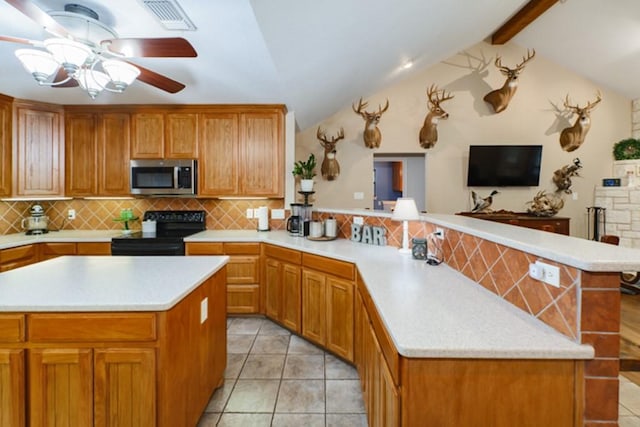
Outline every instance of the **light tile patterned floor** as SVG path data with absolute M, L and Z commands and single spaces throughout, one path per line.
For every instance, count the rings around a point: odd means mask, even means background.
M 632 382 L 628 379 L 620 375 L 619 414 L 619 427 L 640 427 L 640 386 Z
M 285 329 L 266 319 L 254 317 L 235 317 L 228 319 L 228 357 L 224 386 L 215 392 L 200 422 L 199 427 L 219 426 L 224 427 L 270 427 L 306 426 L 311 427 L 366 427 L 367 422 L 362 399 L 358 374 L 355 368 Z M 640 387 L 620 375 L 619 427 L 640 427 Z
M 200 422 L 199 427 L 219 426 L 224 427 L 300 426 L 311 427 L 366 427 L 367 423 L 360 387 L 358 373 L 354 367 L 266 319 L 253 317 L 235 317 L 228 319 L 228 357 L 224 386 L 215 392 Z

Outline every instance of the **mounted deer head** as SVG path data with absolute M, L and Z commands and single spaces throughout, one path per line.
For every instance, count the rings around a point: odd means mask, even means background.
M 328 139 L 324 131 L 323 132 L 319 126 L 317 132 L 317 137 L 324 149 L 324 158 L 321 167 L 321 171 L 323 178 L 331 181 L 336 179 L 340 173 L 340 167 L 338 162 L 335 157 L 336 153 L 336 145 L 339 140 L 344 139 L 344 131 L 342 127 L 337 135 Z
M 572 152 L 581 146 L 591 126 L 590 112 L 601 100 L 601 93 L 598 91 L 594 102 L 589 101 L 587 105 L 582 108 L 578 105 L 573 106 L 569 105 L 569 95 L 567 94 L 564 104 L 565 107 L 577 115 L 577 119 L 573 125 L 562 130 L 560 136 L 560 142 L 562 149 L 568 152 Z
M 354 112 L 362 116 L 365 121 L 365 128 L 363 133 L 363 137 L 366 147 L 371 148 L 377 148 L 380 146 L 382 137 L 380 130 L 377 126 L 383 113 L 386 112 L 389 106 L 388 98 L 384 107 L 384 108 L 379 107 L 377 112 L 371 113 L 362 110 L 367 107 L 368 103 L 362 101 L 361 97 L 357 109 L 354 104 L 352 107 Z
M 437 126 L 440 119 L 446 120 L 449 115 L 446 111 L 441 108 L 440 103 L 453 98 L 452 94 L 446 94 L 445 90 L 439 90 L 435 84 L 432 84 L 427 91 L 428 105 L 430 110 L 425 119 L 419 134 L 419 139 L 421 147 L 427 149 L 433 147 L 437 141 L 438 136 L 437 131 Z
M 485 95 L 484 100 L 491 105 L 495 113 L 499 113 L 505 110 L 508 106 L 511 99 L 517 90 L 518 82 L 518 78 L 520 74 L 524 69 L 527 62 L 534 58 L 535 54 L 535 50 L 533 48 L 531 51 L 527 50 L 527 58 L 523 57 L 523 61 L 514 68 L 513 69 L 506 67 L 501 64 L 501 57 L 497 55 L 495 62 L 495 66 L 507 77 L 505 82 L 501 88 L 492 91 Z

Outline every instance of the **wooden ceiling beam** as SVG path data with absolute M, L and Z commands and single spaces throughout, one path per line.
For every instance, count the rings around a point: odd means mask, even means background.
M 492 34 L 491 39 L 492 44 L 503 44 L 507 42 L 531 23 L 557 2 L 559 0 L 530 0 L 527 4 L 522 7 L 519 11 L 497 30 Z

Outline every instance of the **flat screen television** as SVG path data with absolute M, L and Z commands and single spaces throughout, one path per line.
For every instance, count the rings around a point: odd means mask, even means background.
M 467 186 L 472 187 L 479 187 L 538 186 L 540 173 L 542 149 L 542 145 L 471 145 L 469 151 Z

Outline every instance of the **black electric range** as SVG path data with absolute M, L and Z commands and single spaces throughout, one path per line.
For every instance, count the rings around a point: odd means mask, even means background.
M 130 234 L 112 238 L 111 245 L 111 255 L 185 255 L 184 237 L 197 233 L 206 229 L 205 217 L 207 212 L 200 210 L 195 211 L 187 210 L 172 210 L 170 211 L 146 211 L 143 217 L 143 221 L 151 220 L 156 222 L 156 233 L 135 232 Z

